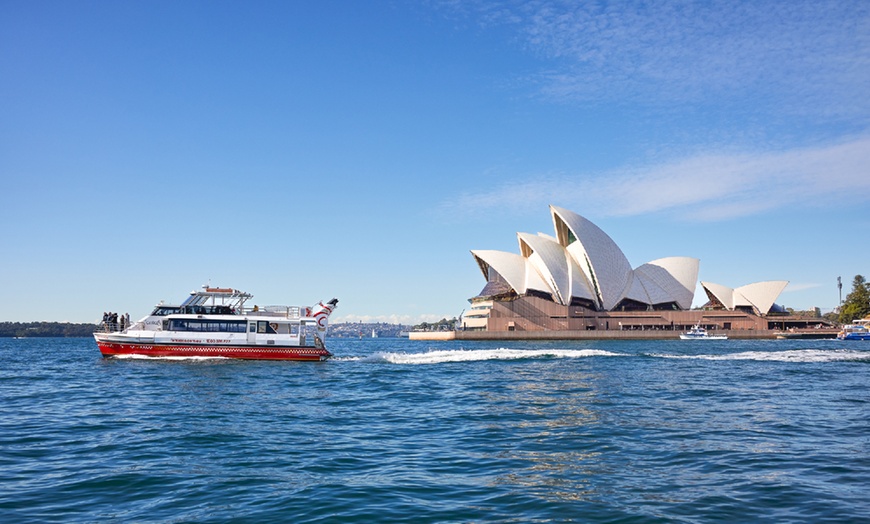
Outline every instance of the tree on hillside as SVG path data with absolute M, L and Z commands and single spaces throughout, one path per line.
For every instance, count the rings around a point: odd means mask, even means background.
M 853 289 L 847 296 L 840 309 L 839 323 L 849 323 L 856 319 L 864 318 L 870 314 L 870 286 L 862 275 L 855 275 L 853 282 Z
M 91 337 L 97 326 L 93 324 L 79 324 L 48 322 L 0 322 L 0 337 Z
M 444 318 L 435 323 L 431 323 L 423 322 L 412 327 L 414 331 L 442 331 L 455 329 L 455 327 L 458 321 L 456 317 L 452 318 L 454 319 L 448 320 Z

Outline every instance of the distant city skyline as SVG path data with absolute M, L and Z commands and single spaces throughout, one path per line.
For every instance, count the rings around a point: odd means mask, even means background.
M 7 2 L 0 4 L 0 173 L 4 187 L 0 218 L 0 321 L 98 322 L 104 310 L 143 316 L 159 301 L 181 302 L 190 291 L 206 283 L 250 291 L 254 303 L 308 305 L 337 296 L 340 302 L 331 322 L 385 322 L 410 325 L 456 317 L 485 284 L 471 249 L 517 250 L 516 232 L 552 232 L 548 205 L 570 209 L 593 221 L 619 245 L 633 266 L 668 255 L 700 258 L 699 279 L 733 287 L 766 280 L 789 280 L 777 303 L 797 310 L 836 308 L 840 276 L 845 298 L 855 275 L 869 277 L 870 185 L 870 3 L 858 1 L 707 2 L 450 2 L 399 3 L 375 0 L 305 3 L 105 2 Z M 693 306 L 707 301 L 698 283 Z

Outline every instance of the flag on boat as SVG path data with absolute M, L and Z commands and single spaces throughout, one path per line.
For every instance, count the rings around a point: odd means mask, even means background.
M 322 331 L 326 329 L 329 316 L 337 306 L 338 300 L 334 298 L 325 304 L 321 301 L 316 305 L 311 308 L 308 316 L 313 317 L 316 321 L 318 329 Z

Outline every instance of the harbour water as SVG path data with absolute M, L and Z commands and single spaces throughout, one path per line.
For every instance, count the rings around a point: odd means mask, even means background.
M 0 339 L 0 522 L 868 522 L 870 507 L 870 343 L 817 340 L 735 341 L 427 342 L 380 338 L 329 340 L 335 358 L 325 363 L 257 362 L 214 359 L 103 359 L 91 339 Z

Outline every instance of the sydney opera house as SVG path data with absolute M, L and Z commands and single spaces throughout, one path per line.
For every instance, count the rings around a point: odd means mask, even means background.
M 698 323 L 708 329 L 729 330 L 767 330 L 775 327 L 774 315 L 782 309 L 774 304 L 788 281 L 766 281 L 733 288 L 709 282 L 700 282 L 709 300 L 701 308 L 692 309 L 700 263 L 696 258 L 677 256 L 657 259 L 633 268 L 621 250 L 607 234 L 587 219 L 566 209 L 550 206 L 555 235 L 518 233 L 519 253 L 489 250 L 473 250 L 472 254 L 487 282 L 477 296 L 470 299 L 471 308 L 461 319 L 462 329 L 469 331 L 521 331 L 660 330 L 665 331 L 684 330 Z

